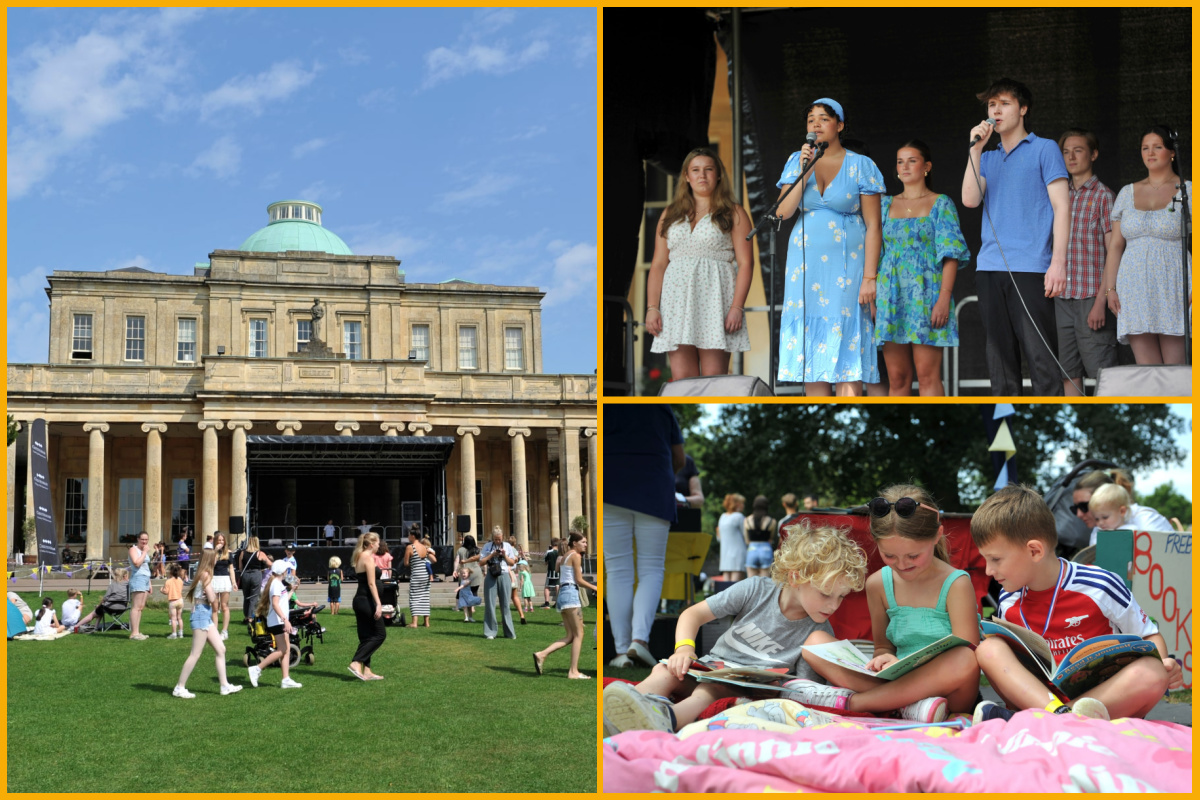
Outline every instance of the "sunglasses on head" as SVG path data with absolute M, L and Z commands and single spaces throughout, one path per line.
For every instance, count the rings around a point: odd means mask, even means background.
M 1072 514 L 1084 513 L 1088 513 L 1089 509 L 1089 501 L 1085 501 L 1085 502 L 1074 504 L 1069 507 Z
M 902 497 L 893 502 L 881 497 L 876 497 L 868 503 L 868 507 L 873 516 L 880 517 L 887 516 L 894 507 L 898 516 L 905 518 L 911 517 L 920 506 L 940 515 L 941 512 L 937 509 L 908 497 Z

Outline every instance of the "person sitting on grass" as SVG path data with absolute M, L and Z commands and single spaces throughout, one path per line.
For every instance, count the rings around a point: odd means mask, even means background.
M 987 679 L 1009 708 L 984 700 L 975 709 L 974 722 L 1012 718 L 1015 710 L 1043 708 L 1053 713 L 1071 713 L 1103 719 L 1145 716 L 1163 696 L 1165 690 L 1182 686 L 1182 666 L 1167 654 L 1165 641 L 1120 577 L 1102 568 L 1069 562 L 1055 556 L 1057 541 L 1055 517 L 1041 496 L 1027 486 L 1009 485 L 987 499 L 971 519 L 971 535 L 986 563 L 986 572 L 1002 585 L 997 615 L 1004 620 L 1027 627 L 1046 640 L 1057 663 L 1078 643 L 1092 637 L 1122 633 L 1139 636 L 1155 645 L 1160 656 L 1145 655 L 1127 664 L 1106 680 L 1065 705 L 1051 694 L 1041 678 L 1024 668 L 1002 636 L 986 637 L 976 649 L 976 659 Z
M 68 589 L 67 594 L 67 599 L 63 605 L 60 620 L 63 625 L 68 628 L 73 628 L 79 624 L 79 619 L 82 613 L 81 604 L 81 592 L 77 589 Z
M 106 613 L 110 615 L 124 611 L 128 608 L 129 600 L 129 571 L 124 568 L 113 568 L 110 574 L 110 582 L 100 602 L 91 613 L 79 620 L 78 627 L 81 629 L 93 622 L 98 617 L 103 618 Z
M 771 565 L 771 577 L 759 576 L 746 579 L 684 611 L 677 622 L 675 651 L 666 665 L 656 664 L 650 676 L 635 687 L 625 683 L 612 683 L 603 690 L 603 707 L 606 735 L 637 729 L 676 731 L 695 720 L 713 701 L 738 694 L 738 689 L 720 683 L 698 682 L 687 674 L 694 661 L 771 669 L 784 668 L 802 678 L 818 681 L 819 675 L 801 658 L 804 643 L 830 641 L 834 633 L 828 620 L 849 593 L 863 589 L 867 565 L 865 553 L 841 530 L 828 526 L 812 527 L 805 521 L 793 527 Z M 697 659 L 694 639 L 702 624 L 728 616 L 736 617 L 705 657 Z M 668 699 L 673 695 L 681 698 L 677 703 Z
M 919 486 L 902 484 L 889 487 L 869 503 L 871 533 L 885 566 L 865 581 L 874 642 L 874 654 L 866 668 L 877 672 L 951 634 L 977 645 L 979 640 L 978 608 L 969 574 L 950 565 L 941 514 L 930 495 Z M 804 660 L 832 686 L 799 679 L 784 685 L 793 691 L 782 696 L 802 703 L 855 711 L 878 712 L 898 710 L 903 719 L 926 723 L 941 722 L 949 712 L 971 712 L 979 700 L 979 669 L 971 648 L 959 645 L 892 681 L 861 674 L 807 653 Z
M 53 598 L 45 597 L 42 603 L 42 607 L 36 612 L 34 634 L 39 635 L 61 633 L 66 632 L 67 628 L 59 623 L 56 617 Z

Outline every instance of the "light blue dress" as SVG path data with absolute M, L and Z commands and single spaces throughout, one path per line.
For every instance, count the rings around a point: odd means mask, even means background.
M 970 253 L 962 235 L 954 202 L 947 195 L 937 195 L 929 215 L 915 218 L 888 218 L 893 197 L 882 198 L 883 249 L 880 259 L 877 284 L 877 311 L 874 323 L 876 344 L 881 345 L 885 342 L 910 343 L 946 347 L 958 346 L 959 340 L 952 300 L 948 322 L 940 328 L 932 327 L 931 314 L 941 292 L 943 260 L 958 259 L 960 268 L 970 259 Z
M 817 190 L 815 176 L 811 171 L 805 184 L 800 217 L 796 223 L 789 242 L 779 348 L 780 358 L 777 380 L 784 382 L 879 382 L 872 324 L 868 307 L 857 302 L 864 272 L 866 226 L 861 213 L 860 195 L 884 193 L 884 178 L 871 159 L 846 150 L 840 170 L 821 195 Z M 801 173 L 801 159 L 799 151 L 789 158 L 777 187 L 794 183 Z
M 1176 212 L 1169 211 L 1170 206 L 1154 211 L 1142 211 L 1135 208 L 1133 202 L 1133 184 L 1121 188 L 1111 213 L 1111 219 L 1119 224 L 1126 246 L 1120 261 L 1116 286 L 1122 312 L 1117 317 L 1117 332 L 1120 343 L 1127 344 L 1129 335 L 1149 333 L 1184 336 L 1183 299 L 1185 290 L 1181 267 L 1180 218 L 1181 195 L 1176 191 Z M 1189 253 L 1188 290 L 1191 282 L 1191 259 Z M 1190 212 L 1191 184 L 1188 180 L 1187 185 Z

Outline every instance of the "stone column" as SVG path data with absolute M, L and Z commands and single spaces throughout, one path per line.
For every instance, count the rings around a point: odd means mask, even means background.
M 431 432 L 433 427 L 431 423 L 411 422 L 408 427 L 416 436 L 424 436 Z
M 16 460 L 16 439 L 7 445 L 8 468 L 7 475 L 8 536 L 6 549 L 8 562 L 11 562 L 13 553 L 13 543 L 15 536 L 15 527 L 16 523 L 15 512 L 16 507 L 15 494 Z M 22 423 L 14 421 L 16 432 L 22 430 Z
M 224 423 L 219 420 L 202 420 L 197 425 L 203 433 L 202 462 L 202 491 L 201 518 L 193 550 L 199 552 L 207 536 L 218 530 L 218 497 L 219 483 L 218 442 L 217 431 L 224 429 Z
M 581 473 L 579 453 L 579 446 L 580 428 L 572 426 L 570 421 L 563 430 L 562 440 L 563 454 L 561 471 L 565 482 L 565 504 L 566 518 L 563 522 L 565 528 L 569 530 L 570 526 L 575 518 L 583 513 L 581 486 Z
M 238 516 L 247 517 L 247 478 L 246 474 L 247 460 L 247 446 L 246 439 L 247 431 L 251 429 L 253 423 L 248 420 L 232 420 L 225 424 L 232 432 L 231 469 L 230 516 Z M 244 528 L 248 534 L 248 525 Z
M 561 526 L 560 517 L 560 506 L 559 475 L 559 471 L 552 471 L 550 478 L 550 514 L 551 538 L 561 538 L 564 532 Z
M 360 428 L 360 424 L 356 421 L 339 421 L 334 424 L 335 429 L 343 436 L 351 436 Z
M 104 560 L 107 545 L 104 524 L 104 492 L 105 444 L 103 434 L 109 430 L 109 425 L 104 422 L 92 422 L 83 424 L 83 430 L 89 434 L 89 461 L 86 555 L 87 560 Z
M 462 485 L 460 515 L 465 514 L 471 517 L 471 531 L 475 532 L 478 522 L 476 517 L 475 498 L 475 447 L 474 437 L 480 434 L 480 427 L 458 427 L 456 433 L 462 438 L 460 458 L 461 466 L 460 480 Z
M 281 431 L 284 436 L 291 436 L 302 429 L 302 422 L 295 420 L 286 420 L 282 421 L 278 421 L 276 425 L 277 429 Z
M 405 430 L 405 422 L 384 422 L 379 424 L 385 436 L 395 437 L 399 435 L 399 433 Z
M 152 545 L 162 540 L 162 442 L 161 435 L 167 431 L 167 424 L 159 422 L 149 422 L 142 424 L 141 429 L 148 434 L 146 449 L 146 471 L 144 491 L 144 509 L 143 520 L 144 528 L 149 535 L 149 541 Z
M 526 468 L 525 440 L 530 434 L 530 428 L 508 428 L 508 434 L 512 439 L 512 467 L 514 532 L 522 552 L 528 549 L 528 509 L 526 485 L 527 481 Z
M 584 428 L 583 434 L 588 440 L 588 503 L 589 525 L 588 537 L 589 553 L 592 549 L 592 544 L 595 538 L 598 518 L 597 513 L 597 486 L 598 472 L 597 455 L 598 445 L 597 428 Z

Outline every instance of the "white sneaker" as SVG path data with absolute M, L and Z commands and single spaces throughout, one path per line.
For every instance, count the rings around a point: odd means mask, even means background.
M 904 719 L 916 722 L 927 723 L 943 722 L 947 717 L 948 707 L 946 699 L 942 697 L 930 697 L 910 704 L 899 709 L 900 716 Z
M 663 698 L 657 699 L 639 692 L 630 683 L 614 682 L 605 687 L 603 691 L 603 714 L 606 726 L 606 734 L 610 735 L 629 730 L 651 730 L 674 732 L 675 728 L 672 710 Z
M 252 686 L 257 688 L 259 677 L 262 671 L 261 666 L 253 665 L 248 668 L 248 675 Z
M 222 696 L 236 693 L 242 690 L 243 686 L 239 685 L 227 684 L 221 687 L 220 692 Z
M 625 654 L 621 654 L 611 660 L 608 665 L 617 668 L 629 668 L 635 666 L 631 658 Z
M 1110 720 L 1109 712 L 1103 702 L 1094 698 L 1086 697 L 1082 697 L 1077 699 L 1071 704 L 1071 708 L 1074 713 L 1081 716 L 1105 720 Z
M 166 637 L 169 641 L 170 640 L 177 638 L 175 633 L 173 632 Z
M 226 630 L 227 631 L 222 631 L 221 637 L 223 641 L 228 639 L 228 631 Z
M 794 679 L 784 683 L 783 687 L 788 690 L 781 694 L 781 698 L 795 701 L 805 705 L 812 705 L 835 709 L 846 709 L 848 705 L 848 698 L 855 693 L 851 690 L 828 685 L 805 679 Z
M 653 667 L 657 665 L 658 661 L 645 646 L 638 642 L 633 642 L 626 652 L 627 657 L 643 664 L 646 666 Z
M 294 689 L 302 688 L 302 684 L 293 680 L 289 677 L 282 680 L 281 683 L 281 689 Z
M 193 699 L 196 695 L 186 690 L 186 688 L 176 685 L 171 693 L 174 697 L 186 699 Z

